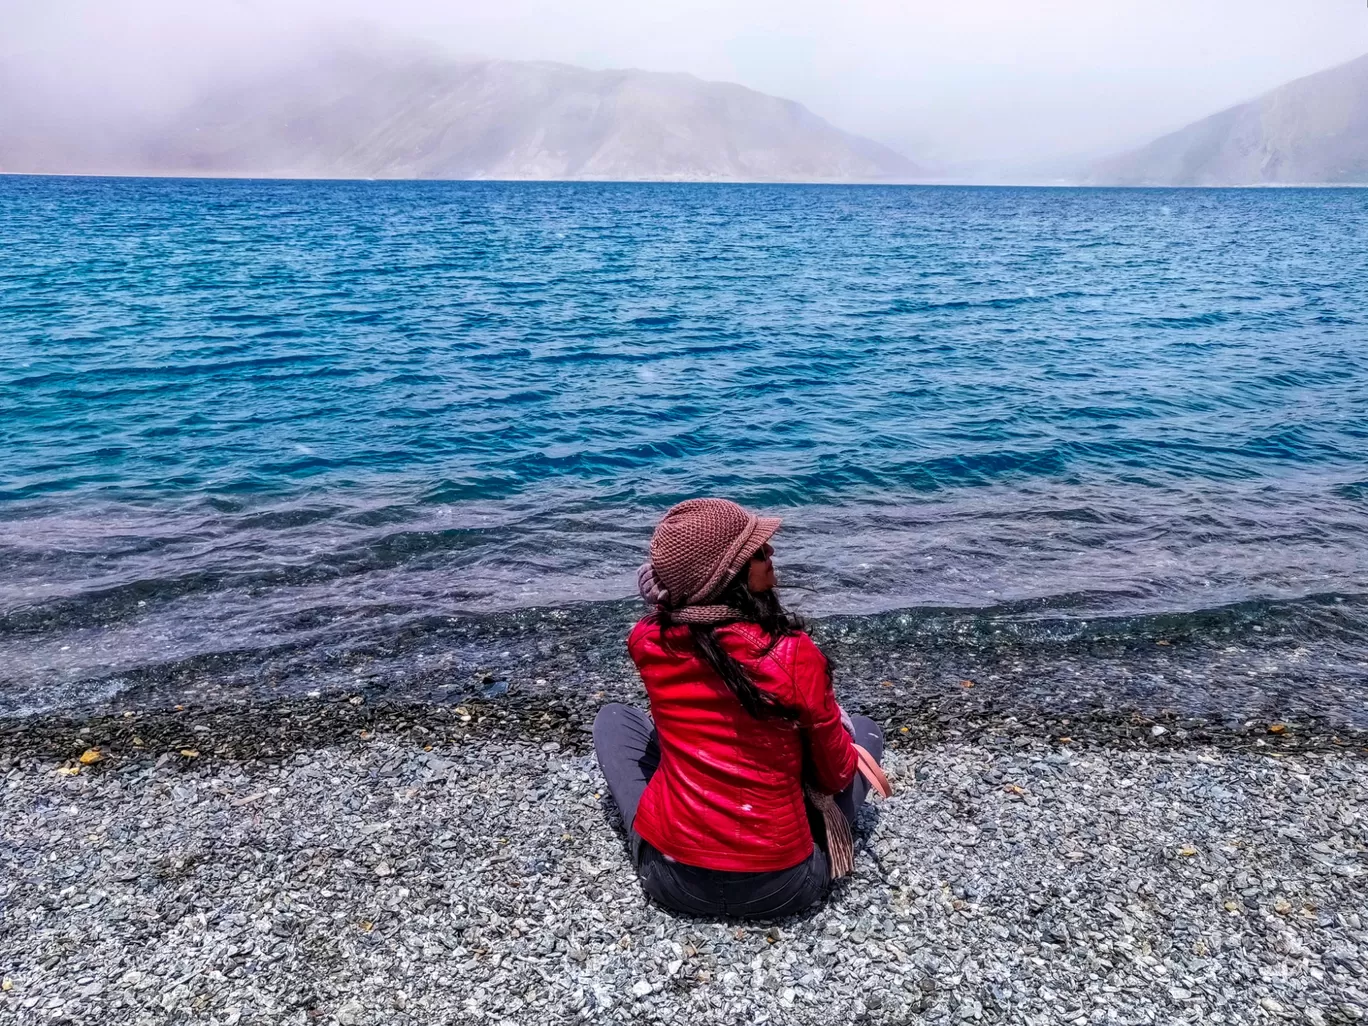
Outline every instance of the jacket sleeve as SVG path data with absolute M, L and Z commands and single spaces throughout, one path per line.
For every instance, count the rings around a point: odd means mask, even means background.
M 792 670 L 796 699 L 800 714 L 799 722 L 805 736 L 807 753 L 811 760 L 814 782 L 819 790 L 828 794 L 836 794 L 849 785 L 857 769 L 858 762 L 851 737 L 842 726 L 826 659 L 816 644 L 805 633 L 797 637 Z

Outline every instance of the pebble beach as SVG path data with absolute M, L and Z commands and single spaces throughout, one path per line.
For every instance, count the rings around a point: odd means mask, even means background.
M 1368 736 L 1262 723 L 1239 729 L 1118 717 L 1066 720 L 1021 716 L 886 716 L 894 797 L 865 806 L 854 873 L 810 914 L 771 923 L 686 921 L 644 901 L 588 742 L 593 702 L 377 705 L 357 695 L 201 712 L 186 710 L 0 721 L 0 1023 L 128 1023 L 666 1023 L 1357 1023 L 1368 1017 Z

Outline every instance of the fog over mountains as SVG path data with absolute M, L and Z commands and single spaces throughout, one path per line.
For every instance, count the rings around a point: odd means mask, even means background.
M 630 71 L 596 71 L 555 63 L 453 59 L 427 51 L 347 49 L 208 90 L 185 107 L 159 117 L 130 117 L 115 125 L 19 113 L 0 121 L 0 171 L 21 172 L 352 178 L 790 181 L 912 181 L 924 175 L 919 166 L 888 148 L 838 129 L 798 104 L 728 83 L 707 82 L 688 75 Z
M 1248 102 L 1223 111 L 1163 137 L 1138 150 L 1099 164 L 1090 177 L 1097 184 L 1191 186 L 1368 184 L 1368 61 L 1368 56 L 1295 81 Z
M 60 73 L 37 83 L 0 59 L 0 172 L 261 177 L 832 182 L 954 182 L 1190 186 L 1368 183 L 1368 57 L 1298 80 L 1112 159 L 1036 173 L 983 170 L 961 175 L 915 162 L 882 144 L 838 129 L 800 104 L 736 85 L 687 75 L 631 70 L 596 71 L 559 63 L 455 58 L 439 51 L 390 42 L 350 43 L 243 68 L 236 75 L 207 77 L 183 96 L 161 96 L 156 104 L 131 105 L 113 95 L 62 93 Z

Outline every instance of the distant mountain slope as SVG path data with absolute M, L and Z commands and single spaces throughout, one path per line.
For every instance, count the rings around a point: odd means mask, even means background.
M 1206 118 L 1135 151 L 1095 166 L 1092 177 L 1099 184 L 1156 185 L 1368 184 L 1368 59 L 1367 55 L 1352 62 L 1290 83 L 1257 99 Z
M 11 171 L 368 178 L 868 181 L 915 179 L 919 167 L 886 147 L 839 130 L 798 104 L 732 84 L 707 82 L 682 74 L 591 70 L 551 63 L 448 59 L 428 53 L 367 53 L 347 51 L 231 87 L 217 87 L 167 122 L 139 129 L 133 138 L 111 141 L 106 132 L 90 139 L 53 137 L 51 132 L 6 135 L 0 121 L 0 169 Z

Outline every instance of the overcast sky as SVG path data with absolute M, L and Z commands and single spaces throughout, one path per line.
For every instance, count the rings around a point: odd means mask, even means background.
M 797 99 L 842 127 L 878 138 L 920 161 L 1012 165 L 1099 154 L 1134 144 L 1295 78 L 1368 53 L 1368 6 L 1357 0 L 556 0 L 0 0 L 0 59 L 28 76 L 39 72 L 71 93 L 172 103 L 193 79 L 219 67 L 293 52 L 344 24 L 366 23 L 369 36 L 420 37 L 465 54 L 687 72 Z

